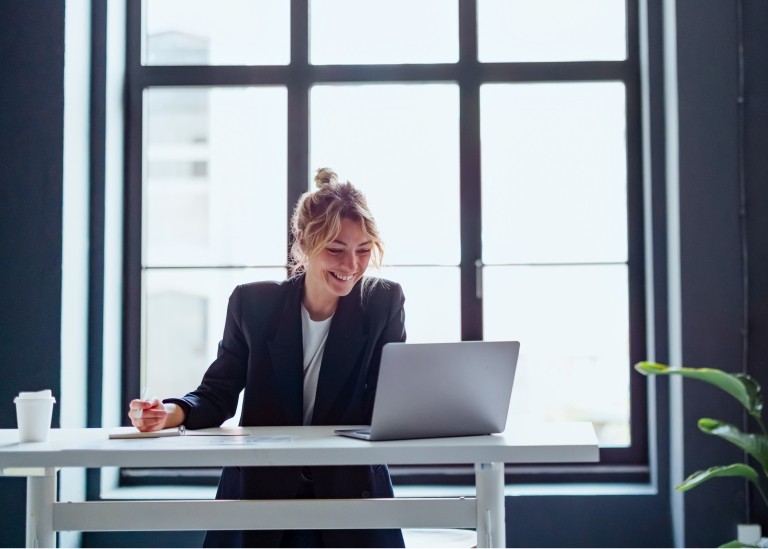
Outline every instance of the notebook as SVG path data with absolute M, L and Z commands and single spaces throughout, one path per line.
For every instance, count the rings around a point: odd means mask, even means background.
M 159 438 L 177 436 L 244 436 L 248 434 L 244 428 L 240 427 L 224 427 L 193 430 L 186 429 L 182 424 L 182 426 L 147 432 L 141 432 L 133 427 L 124 427 L 116 428 L 108 432 L 108 439 L 130 439 L 153 438 Z
M 520 344 L 516 341 L 497 342 L 474 341 L 466 342 L 420 344 L 388 343 L 383 347 L 376 395 L 370 427 L 353 429 L 336 429 L 335 434 L 373 441 L 491 434 L 504 431 L 506 424 Z

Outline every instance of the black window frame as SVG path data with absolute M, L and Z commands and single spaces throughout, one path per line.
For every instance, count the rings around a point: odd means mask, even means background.
M 124 188 L 123 325 L 121 382 L 121 407 L 141 392 L 141 292 L 143 91 L 151 87 L 284 85 L 288 95 L 288 133 L 286 222 L 298 197 L 306 190 L 309 161 L 309 92 L 314 84 L 387 83 L 456 83 L 460 91 L 461 340 L 481 340 L 483 333 L 482 297 L 476 297 L 477 259 L 481 257 L 481 211 L 480 86 L 486 83 L 621 81 L 626 89 L 629 313 L 630 362 L 627 367 L 647 357 L 643 204 L 639 1 L 627 0 L 627 59 L 619 61 L 480 63 L 477 58 L 477 0 L 458 0 L 460 61 L 453 63 L 406 65 L 313 65 L 309 63 L 309 0 L 290 0 L 290 64 L 282 66 L 142 66 L 142 2 L 126 2 L 125 184 Z M 647 385 L 643 377 L 630 375 L 630 414 L 631 446 L 624 448 L 601 448 L 598 465 L 507 466 L 508 483 L 605 481 L 644 482 L 649 480 Z M 472 469 L 422 468 L 393 470 L 394 481 L 405 484 L 473 484 Z M 218 471 L 196 475 L 183 474 L 184 481 L 172 480 L 173 475 L 151 475 L 125 470 L 121 477 L 121 484 L 209 483 Z

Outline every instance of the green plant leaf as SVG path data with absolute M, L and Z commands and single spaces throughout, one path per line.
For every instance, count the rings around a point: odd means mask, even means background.
M 733 425 L 709 418 L 701 418 L 698 422 L 699 429 L 708 434 L 716 436 L 728 441 L 740 448 L 756 459 L 760 464 L 767 476 L 768 474 L 768 436 L 761 434 L 750 434 L 744 433 Z
M 739 373 L 733 375 L 742 382 L 748 394 L 750 401 L 754 403 L 756 411 L 760 414 L 762 411 L 764 400 L 761 387 L 757 381 L 747 374 Z
M 719 546 L 721 548 L 755 548 L 760 546 L 755 545 L 745 544 L 736 540 L 734 540 Z
M 721 477 L 743 477 L 756 485 L 760 489 L 757 472 L 750 466 L 742 463 L 736 463 L 726 466 L 717 466 L 704 470 L 695 472 L 685 479 L 680 485 L 676 486 L 676 490 L 683 491 L 687 491 L 703 483 L 712 478 Z
M 761 415 L 763 404 L 763 398 L 760 386 L 753 378 L 746 374 L 731 374 L 718 369 L 706 368 L 671 368 L 667 365 L 651 362 L 640 362 L 635 365 L 636 370 L 645 375 L 679 375 L 683 377 L 700 380 L 714 385 L 737 399 L 747 410 L 749 414 L 756 418 L 762 426 Z

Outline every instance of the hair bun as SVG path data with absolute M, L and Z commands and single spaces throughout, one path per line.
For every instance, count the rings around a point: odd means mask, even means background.
M 317 188 L 321 188 L 338 182 L 338 176 L 332 169 L 328 168 L 321 168 L 316 171 L 314 179 L 315 184 Z

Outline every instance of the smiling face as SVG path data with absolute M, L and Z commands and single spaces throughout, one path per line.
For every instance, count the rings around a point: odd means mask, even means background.
M 333 303 L 335 309 L 335 304 L 339 297 L 346 296 L 363 276 L 370 261 L 372 244 L 370 239 L 366 237 L 362 229 L 361 222 L 343 218 L 339 221 L 341 226 L 338 235 L 309 259 L 306 270 L 305 286 L 308 300 L 315 303 Z

